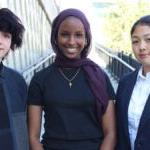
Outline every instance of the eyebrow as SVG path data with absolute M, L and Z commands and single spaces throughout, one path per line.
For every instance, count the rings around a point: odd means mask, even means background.
M 136 35 L 132 35 L 131 38 L 137 38 L 140 37 Z M 145 37 L 150 36 L 150 33 L 146 34 L 142 35 Z

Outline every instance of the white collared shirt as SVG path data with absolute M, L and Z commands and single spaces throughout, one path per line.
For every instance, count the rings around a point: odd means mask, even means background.
M 142 72 L 142 68 L 138 71 L 137 80 L 132 93 L 129 105 L 128 112 L 128 121 L 129 133 L 131 145 L 131 150 L 134 150 L 134 144 L 136 137 L 140 120 L 145 105 L 148 97 L 150 93 L 150 72 L 147 73 L 146 76 L 143 76 Z

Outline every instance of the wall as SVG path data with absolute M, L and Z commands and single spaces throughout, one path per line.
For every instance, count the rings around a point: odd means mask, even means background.
M 20 18 L 24 25 L 26 30 L 25 33 L 24 37 L 24 41 L 21 49 L 19 49 L 14 52 L 10 52 L 10 53 L 4 63 L 10 67 L 14 68 L 19 71 L 21 71 L 27 68 L 37 62 L 40 58 L 45 57 L 50 53 L 52 53 L 50 42 L 51 24 L 51 23 L 53 19 L 57 14 L 58 10 L 57 4 L 56 6 L 55 0 L 5 0 L 1 0 L 0 3 L 0 8 L 5 7 L 9 8 L 10 9 Z

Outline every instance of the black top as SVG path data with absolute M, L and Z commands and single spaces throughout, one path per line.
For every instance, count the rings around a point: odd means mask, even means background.
M 91 91 L 88 83 L 85 77 L 84 71 L 81 69 L 79 73 L 72 82 L 72 86 L 70 89 L 68 81 L 62 76 L 55 64 L 52 64 L 51 66 L 36 74 L 33 78 L 30 84 L 29 91 L 29 105 L 42 105 L 45 113 L 44 118 L 45 116 L 45 122 L 44 126 L 45 130 L 42 141 L 45 146 L 50 148 L 51 147 L 56 148 L 61 146 L 65 149 L 69 148 L 69 150 L 73 148 L 85 150 L 83 149 L 87 149 L 87 143 L 89 148 L 89 149 L 94 148 L 95 144 L 99 145 L 103 136 L 102 130 L 97 117 L 96 108 L 95 98 Z M 106 77 L 107 85 L 109 97 L 110 99 L 114 99 L 114 92 L 109 80 L 107 76 Z M 76 67 L 75 69 L 68 70 L 63 70 L 66 76 L 73 75 L 77 71 Z M 89 139 L 100 139 L 95 141 Z M 78 140 L 78 144 L 74 142 Z M 81 145 L 83 146 L 81 149 Z

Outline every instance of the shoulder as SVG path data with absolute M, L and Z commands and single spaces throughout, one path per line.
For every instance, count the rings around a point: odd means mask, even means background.
M 135 70 L 135 71 L 129 73 L 120 78 L 119 83 L 119 84 L 126 83 L 127 83 L 127 81 L 133 80 L 137 77 L 138 71 L 139 70 Z
M 36 73 L 35 74 L 32 79 L 31 81 L 34 82 L 32 81 L 42 82 L 47 79 L 54 75 L 55 75 L 55 73 L 57 68 L 55 64 L 51 64 L 51 65 L 47 67 Z
M 97 70 L 98 69 L 100 73 L 101 71 L 101 73 L 104 77 L 106 81 L 106 83 L 110 81 L 110 80 L 107 74 L 104 69 L 102 69 L 98 64 L 97 66 Z
M 118 98 L 120 94 L 121 97 L 122 94 L 127 92 L 128 88 L 129 90 L 131 86 L 132 87 L 131 90 L 133 89 L 134 85 L 136 82 L 138 71 L 139 70 L 136 70 L 132 72 L 127 74 L 120 79 L 118 85 L 117 92 L 117 96 Z
M 17 71 L 11 68 L 4 66 L 4 74 L 6 75 L 10 75 L 11 72 L 11 75 L 22 78 L 22 75 Z
M 24 84 L 26 84 L 25 81 L 25 80 L 21 74 L 17 71 L 11 68 L 4 66 L 4 75 L 5 79 L 10 80 L 14 80 L 15 82 L 19 82 L 20 84 L 20 82 Z
M 22 100 L 23 101 L 25 102 L 24 105 L 25 106 L 27 94 L 27 85 L 25 80 L 21 74 L 15 70 L 8 67 L 4 66 L 4 76 L 5 84 L 6 84 L 8 89 L 10 93 L 18 93 L 15 95 L 18 95 L 19 94 Z M 16 96 L 16 102 L 18 98 L 18 100 L 19 100 L 18 96 L 17 98 Z
M 47 76 L 55 71 L 56 67 L 55 64 L 51 64 L 51 65 L 47 67 L 36 73 L 35 72 L 35 76 L 41 78 Z

